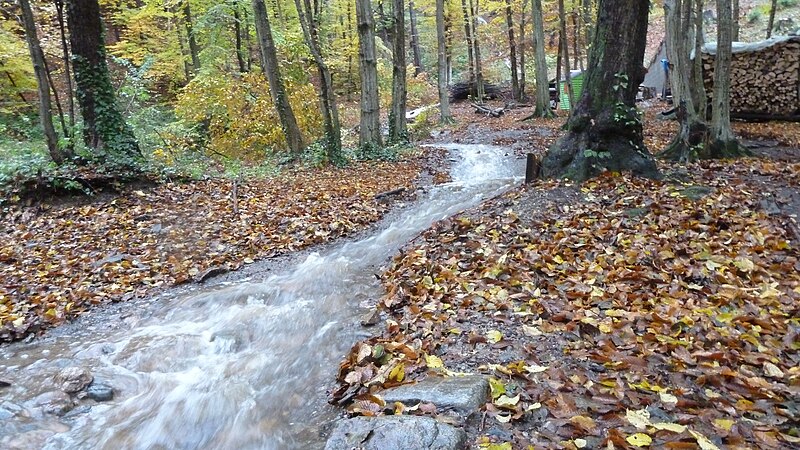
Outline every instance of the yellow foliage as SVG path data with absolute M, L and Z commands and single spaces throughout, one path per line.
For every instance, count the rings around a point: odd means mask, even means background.
M 176 107 L 176 116 L 188 122 L 205 124 L 209 136 L 208 149 L 211 152 L 242 159 L 258 160 L 286 146 L 278 115 L 271 98 L 268 84 L 262 73 L 249 73 L 237 79 L 224 74 L 209 74 L 196 77 L 180 93 Z M 312 85 L 287 82 L 286 89 L 300 128 L 308 144 L 322 136 L 322 120 L 319 112 L 316 92 Z

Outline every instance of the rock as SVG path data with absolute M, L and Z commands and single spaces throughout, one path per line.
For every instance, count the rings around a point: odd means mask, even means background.
M 0 379 L 0 388 L 3 388 L 11 386 L 11 382 Z
M 690 199 L 696 201 L 700 200 L 715 191 L 713 189 L 707 186 L 693 185 L 685 188 L 679 193 L 683 196 Z
M 76 393 L 87 387 L 92 382 L 93 377 L 87 369 L 73 366 L 65 368 L 55 376 L 55 381 L 61 391 L 70 394 Z
M 380 315 L 379 310 L 375 309 L 368 312 L 361 317 L 361 325 L 366 327 L 370 326 L 374 326 L 380 322 Z
M 72 410 L 75 405 L 70 395 L 63 392 L 55 391 L 42 394 L 35 398 L 34 402 L 36 406 L 41 408 L 44 413 L 62 416 L 71 410 Z
M 86 389 L 86 396 L 89 398 L 98 402 L 108 401 L 112 400 L 114 395 L 113 388 L 103 383 L 93 383 Z
M 240 348 L 240 344 L 241 340 L 234 333 L 215 333 L 209 341 L 214 343 L 214 353 L 221 354 L 236 353 Z
M 487 378 L 480 376 L 465 376 L 463 377 L 429 377 L 419 383 L 404 385 L 386 390 L 379 393 L 387 403 L 400 402 L 409 405 L 422 402 L 435 404 L 439 410 L 453 410 L 463 417 L 467 417 L 477 410 L 487 401 L 489 393 L 489 384 Z
M 382 416 L 380 417 L 357 417 L 344 420 L 338 423 L 327 442 L 324 450 L 350 450 L 356 448 L 362 450 L 385 450 L 392 449 L 415 450 L 454 450 L 464 448 L 466 441 L 466 435 L 464 431 L 458 428 L 438 422 L 430 417 L 414 416 Z

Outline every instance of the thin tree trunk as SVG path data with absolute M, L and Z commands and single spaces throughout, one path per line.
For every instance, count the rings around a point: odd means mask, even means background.
M 235 48 L 237 61 L 240 73 L 244 73 L 247 72 L 247 68 L 243 52 L 242 44 L 243 38 L 242 40 L 241 18 L 239 12 L 239 4 L 235 0 L 232 5 L 234 21 Z
M 473 48 L 475 61 L 475 74 L 477 97 L 478 103 L 483 103 L 485 91 L 484 90 L 484 82 L 482 70 L 482 61 L 480 47 L 480 42 L 477 29 L 478 20 L 479 0 L 469 0 L 472 17 L 471 25 L 472 29 Z
M 566 21 L 567 21 L 564 4 L 564 0 L 558 0 L 558 4 L 560 20 L 559 42 L 562 48 L 562 59 L 565 83 L 571 111 L 575 108 L 575 97 L 572 86 L 568 38 L 567 34 Z
M 316 18 L 311 14 L 313 10 L 309 0 L 305 0 L 303 5 L 299 0 L 294 0 L 305 39 L 317 67 L 320 80 L 320 105 L 324 123 L 326 143 L 326 150 L 329 161 L 336 163 L 341 162 L 341 128 L 338 115 L 338 111 L 331 72 L 324 60 L 320 43 Z
M 552 117 L 553 114 L 550 108 L 549 82 L 545 49 L 543 20 L 541 0 L 532 0 L 532 31 L 535 65 L 536 92 L 534 116 L 541 117 Z M 558 77 L 556 81 L 558 84 Z
M 244 40 L 246 51 L 246 62 L 247 72 L 252 72 L 252 53 L 251 48 L 252 46 L 250 34 L 250 24 L 248 16 L 248 9 L 243 7 L 242 12 L 242 17 L 244 24 Z
M 302 136 L 298 126 L 294 112 L 288 100 L 280 70 L 278 57 L 264 0 L 252 0 L 255 25 L 259 43 L 262 69 L 268 80 L 271 95 L 277 111 L 288 146 L 296 157 L 304 148 Z
M 769 12 L 768 26 L 766 36 L 766 40 L 771 38 L 774 25 L 774 20 L 777 7 L 777 0 L 771 0 L 770 13 Z M 718 29 L 719 27 L 719 12 L 718 10 Z M 719 10 L 720 6 L 718 1 L 717 6 Z
M 200 69 L 199 48 L 194 34 L 191 11 L 189 0 L 183 0 L 183 11 L 185 27 L 187 34 L 190 53 L 192 61 L 192 68 L 195 75 Z
M 470 89 L 472 89 L 476 80 L 475 73 L 476 73 L 475 69 L 474 48 L 471 23 L 470 12 L 467 2 L 467 0 L 461 0 L 463 13 L 464 29 L 468 55 L 469 79 Z M 472 95 L 477 95 L 476 92 L 471 92 Z
M 404 0 L 393 0 L 394 28 L 393 68 L 392 99 L 391 110 L 389 114 L 389 142 L 394 143 L 408 143 L 408 135 L 406 119 L 406 105 L 407 101 L 406 78 L 405 14 Z
M 599 0 L 599 11 L 583 92 L 572 112 L 567 124 L 567 132 L 547 153 L 542 163 L 542 177 L 565 177 L 579 182 L 607 170 L 620 172 L 630 171 L 637 175 L 658 177 L 658 170 L 654 160 L 644 147 L 641 121 L 635 106 L 635 98 L 645 73 L 642 63 L 645 51 L 649 8 L 649 1 Z
M 452 116 L 450 110 L 449 103 L 448 82 L 447 84 L 448 71 L 445 26 L 444 7 L 444 0 L 436 0 L 436 22 L 437 44 L 437 66 L 438 76 L 437 83 L 440 106 L 440 123 L 452 123 Z
M 573 22 L 573 30 L 574 34 L 573 47 L 573 52 L 575 60 L 574 68 L 584 70 L 583 58 L 580 52 L 580 48 L 579 44 L 580 38 L 579 14 L 577 11 L 573 11 L 571 15 Z
M 702 57 L 695 57 L 693 60 L 692 73 L 692 93 L 695 106 L 695 113 L 700 120 L 705 123 L 707 119 L 708 103 L 704 82 L 703 67 Z M 704 3 L 702 0 L 694 0 L 695 13 L 693 17 L 694 23 L 694 55 L 702 55 L 702 48 L 704 44 L 703 13 Z
M 18 0 L 22 13 L 23 25 L 36 80 L 39 99 L 39 112 L 40 120 L 44 133 L 49 154 L 54 162 L 59 165 L 63 164 L 68 157 L 58 146 L 58 141 L 52 119 L 49 85 L 46 72 L 44 54 L 40 46 L 32 10 L 28 0 Z
M 519 28 L 519 42 L 518 46 L 519 52 L 519 68 L 520 90 L 520 101 L 527 101 L 526 84 L 526 12 L 527 0 L 523 0 L 521 6 L 521 12 Z
M 349 88 L 347 90 L 347 100 L 350 101 L 352 92 L 356 90 L 356 85 L 353 72 L 353 57 L 350 51 L 348 52 L 347 63 L 348 70 L 347 68 L 348 75 L 347 84 Z M 347 15 L 348 25 L 347 29 L 348 37 L 347 41 L 348 43 L 348 47 L 352 48 L 353 44 L 353 38 L 352 34 L 353 24 L 353 15 L 352 2 L 347 2 Z
M 409 4 L 408 6 L 409 12 L 410 30 L 411 34 L 410 39 L 410 43 L 412 50 L 413 62 L 415 69 L 414 77 L 415 77 L 421 73 L 423 69 L 417 24 L 417 13 L 415 9 L 415 5 L 414 0 L 409 0 Z
M 184 42 L 184 38 L 179 23 L 178 14 L 175 6 L 171 7 L 172 18 L 175 22 L 175 29 L 176 31 L 179 49 L 182 57 L 184 75 L 186 83 L 190 82 L 192 78 L 191 66 L 189 61 L 190 55 Z
M 55 102 L 58 113 L 61 129 L 65 136 L 67 136 L 68 132 L 64 113 L 58 92 L 52 78 L 52 74 L 48 64 L 46 58 L 43 59 L 45 73 L 46 73 L 49 88 L 52 93 L 54 102 Z
M 732 12 L 733 16 L 732 18 L 733 22 L 732 35 L 732 39 L 735 43 L 739 41 L 740 27 L 739 23 L 740 15 L 740 4 L 739 0 L 733 0 L 732 3 L 733 10 Z M 701 1 L 697 0 L 695 1 Z
M 729 158 L 745 155 L 749 153 L 744 147 L 739 145 L 733 133 L 730 122 L 730 68 L 732 53 L 732 15 L 731 0 L 716 0 L 718 21 L 717 26 L 717 41 L 714 71 L 714 82 L 712 102 L 712 117 L 710 129 L 709 142 L 704 147 L 700 154 L 700 158 L 704 159 L 717 158 Z
M 69 130 L 65 131 L 68 137 L 72 137 L 75 127 L 75 120 L 74 91 L 72 81 L 70 57 L 69 52 L 69 48 L 67 43 L 65 27 L 65 21 L 63 13 L 64 3 L 62 0 L 56 0 L 55 4 L 63 57 L 64 73 L 67 89 L 67 99 L 69 119 Z
M 104 163 L 111 164 L 127 169 L 136 168 L 141 153 L 132 131 L 125 121 L 116 101 L 114 90 L 105 58 L 105 49 L 98 0 L 71 0 L 67 5 L 67 20 L 70 32 L 70 45 L 73 56 L 73 68 L 76 84 L 76 92 L 83 120 L 84 141 L 86 145 L 96 150 L 95 157 Z
M 359 146 L 364 150 L 368 150 L 381 147 L 382 143 L 380 124 L 380 114 L 377 69 L 377 60 L 375 46 L 375 27 L 371 4 L 371 0 L 356 0 L 356 13 L 358 25 L 359 45 L 359 63 L 361 79 L 361 111 L 359 137 Z
M 7 71 L 4 71 L 4 72 L 6 76 L 13 88 L 17 89 L 19 87 L 18 86 L 11 73 Z M 29 102 L 21 91 L 17 91 L 17 96 L 21 99 L 23 103 L 28 104 L 29 104 Z
M 517 67 L 516 43 L 514 30 L 513 15 L 511 4 L 511 0 L 505 0 L 506 6 L 506 18 L 509 47 L 509 51 L 511 63 L 512 91 L 512 98 L 515 100 L 521 100 L 519 78 Z

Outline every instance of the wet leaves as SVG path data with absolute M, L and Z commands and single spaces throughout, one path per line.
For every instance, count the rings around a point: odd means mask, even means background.
M 800 439 L 800 405 L 797 394 L 800 378 L 800 237 L 794 233 L 791 201 L 777 215 L 763 208 L 764 181 L 800 191 L 800 164 L 750 159 L 734 162 L 714 162 L 690 165 L 683 182 L 657 182 L 610 174 L 573 187 L 551 182 L 513 191 L 463 215 L 440 222 L 394 260 L 384 277 L 388 294 L 380 303 L 392 317 L 384 334 L 367 342 L 392 342 L 438 358 L 450 370 L 483 373 L 492 376 L 492 400 L 484 406 L 488 417 L 513 436 L 514 448 L 578 448 L 578 443 L 589 448 L 790 448 Z M 406 380 L 422 376 L 430 367 L 430 359 L 400 357 L 415 368 L 406 372 Z M 378 393 L 385 384 L 374 377 L 358 389 Z M 479 446 L 504 445 L 486 434 L 478 439 Z M 352 363 L 340 375 L 360 368 Z
M 377 220 L 390 206 L 374 199 L 376 194 L 401 187 L 409 188 L 420 167 L 419 161 L 415 159 L 396 163 L 357 164 L 345 169 L 324 169 L 316 171 L 294 171 L 273 179 L 246 181 L 237 187 L 238 199 L 235 212 L 232 197 L 233 186 L 230 181 L 211 180 L 186 184 L 166 184 L 150 190 L 136 190 L 112 199 L 86 205 L 51 209 L 15 211 L 3 218 L 3 227 L 0 231 L 0 341 L 16 339 L 84 312 L 94 305 L 140 297 L 166 286 L 199 281 L 262 259 L 321 243 L 352 233 Z

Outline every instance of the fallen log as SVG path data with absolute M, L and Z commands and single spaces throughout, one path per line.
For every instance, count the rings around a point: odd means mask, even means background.
M 496 108 L 492 109 L 482 105 L 475 103 L 470 104 L 475 108 L 475 112 L 484 114 L 488 116 L 496 118 L 502 116 L 505 112 L 505 107 Z
M 460 82 L 452 84 L 449 89 L 451 101 L 473 99 L 477 98 L 477 87 L 475 82 Z M 491 99 L 496 98 L 502 93 L 502 89 L 498 86 L 492 83 L 484 82 L 484 99 Z
M 387 199 L 389 197 L 400 194 L 406 191 L 406 187 L 402 187 L 376 194 L 374 197 L 375 200 L 379 201 Z

